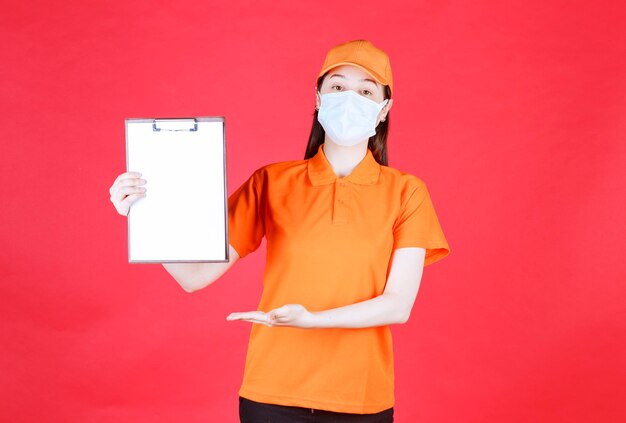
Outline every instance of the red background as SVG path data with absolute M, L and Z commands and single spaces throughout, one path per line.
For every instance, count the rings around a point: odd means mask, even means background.
M 111 206 L 108 190 L 116 175 L 125 170 L 124 118 L 134 117 L 220 115 L 226 116 L 229 194 L 257 168 L 272 162 L 303 158 L 314 105 L 314 80 L 329 47 L 354 38 L 368 38 L 391 55 L 396 89 L 389 144 L 390 165 L 421 177 L 426 182 L 453 253 L 447 259 L 426 268 L 410 322 L 393 328 L 396 354 L 396 422 L 614 422 L 626 420 L 625 216 L 626 150 L 626 11 L 621 2 L 545 1 L 405 1 L 401 2 L 183 1 L 173 2 L 87 1 L 37 2 L 3 2 L 1 17 L 0 83 L 2 144 L 0 291 L 0 420 L 8 422 L 175 422 L 237 421 L 237 391 L 242 376 L 249 324 L 224 320 L 229 312 L 255 308 L 260 294 L 264 248 L 241 261 L 213 286 L 190 295 L 184 292 L 161 266 L 127 264 L 126 222 Z

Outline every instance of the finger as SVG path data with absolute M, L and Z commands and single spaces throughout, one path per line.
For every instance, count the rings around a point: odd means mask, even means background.
M 140 193 L 142 192 L 146 192 L 146 187 L 140 187 L 128 186 L 126 187 L 116 187 L 114 191 L 111 194 L 111 201 L 115 203 L 115 202 L 119 202 L 123 200 L 127 195 Z
M 265 313 L 261 311 L 255 311 L 251 312 L 235 313 L 228 317 L 233 317 L 228 320 L 239 320 L 246 321 L 254 323 L 264 324 L 268 326 L 272 326 L 273 321 L 272 320 L 269 313 Z
M 127 196 L 122 202 L 121 200 L 120 205 L 127 209 L 131 209 L 130 208 L 134 202 L 141 198 L 145 197 L 147 195 L 144 193 L 136 193 L 138 194 L 134 194 Z
M 241 313 L 230 313 L 232 314 L 228 315 L 226 319 L 229 320 L 237 320 L 241 317 Z
M 271 311 L 272 315 L 276 318 L 283 318 L 289 315 L 290 311 L 290 308 L 286 305 L 283 306 L 278 308 Z
M 147 191 L 147 187 L 135 186 L 123 186 L 119 188 L 118 192 L 120 192 L 124 194 L 124 195 L 128 195 L 136 193 L 143 193 Z
M 267 326 L 272 326 L 271 322 L 270 324 L 266 319 L 260 319 L 255 317 L 251 317 L 247 318 L 239 317 L 241 318 L 231 319 L 227 319 L 230 320 L 235 320 L 239 321 L 248 322 L 256 324 L 263 324 Z
M 142 176 L 143 175 L 139 172 L 133 171 L 128 171 L 118 175 L 114 182 L 115 183 L 116 183 L 124 179 L 131 178 L 138 178 Z
M 126 178 L 128 179 L 123 179 L 117 182 L 118 187 L 125 186 L 137 186 L 144 185 L 148 182 L 144 179 L 140 178 Z
M 272 323 L 278 325 L 282 325 L 291 323 L 294 319 L 293 316 L 289 315 L 282 315 L 284 316 L 277 315 L 272 321 Z
M 115 193 L 113 197 L 117 202 L 121 202 L 124 200 L 126 196 L 134 194 L 139 194 L 144 193 L 148 190 L 144 187 L 135 187 L 128 186 L 124 187 L 120 187 Z
M 126 172 L 117 176 L 110 188 L 109 190 L 111 195 L 116 191 L 117 191 L 118 187 L 122 182 L 127 180 L 128 179 L 137 179 L 141 177 L 141 173 L 137 172 Z
M 241 320 L 244 321 L 256 324 L 262 324 L 267 326 L 271 326 L 273 325 L 269 322 L 265 320 L 261 320 L 252 318 L 250 319 L 245 319 Z
M 227 316 L 227 320 L 236 320 L 241 318 L 243 314 L 244 313 L 238 312 L 234 312 Z
M 229 320 L 234 320 L 247 319 L 254 318 L 260 320 L 267 320 L 267 318 L 264 312 L 256 311 L 252 311 L 250 312 L 238 312 L 232 313 L 226 318 Z

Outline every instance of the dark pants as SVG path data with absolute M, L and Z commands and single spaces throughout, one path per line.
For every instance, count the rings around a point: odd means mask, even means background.
M 241 423 L 296 423 L 300 422 L 315 423 L 393 423 L 393 407 L 381 412 L 372 414 L 358 414 L 334 412 L 330 411 L 307 408 L 260 403 L 239 396 L 239 414 Z

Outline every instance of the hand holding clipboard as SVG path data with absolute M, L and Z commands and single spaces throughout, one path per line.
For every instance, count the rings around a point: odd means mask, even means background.
M 146 188 L 142 186 L 145 185 L 147 181 L 145 179 L 141 179 L 141 173 L 132 171 L 120 174 L 115 180 L 109 191 L 111 196 L 110 200 L 120 215 L 127 216 L 132 204 L 139 199 L 146 196 Z

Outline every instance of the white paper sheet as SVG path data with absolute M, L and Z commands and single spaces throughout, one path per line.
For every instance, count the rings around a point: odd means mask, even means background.
M 228 261 L 227 212 L 224 124 L 223 118 L 196 118 L 197 131 L 189 131 L 189 120 L 181 120 L 178 128 L 176 121 L 164 122 L 157 120 L 160 131 L 154 131 L 152 119 L 126 119 L 127 170 L 141 172 L 146 182 L 146 197 L 138 199 L 132 206 L 128 216 L 129 262 L 157 262 Z

